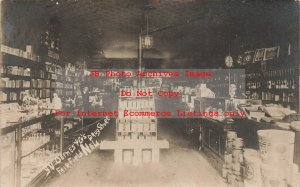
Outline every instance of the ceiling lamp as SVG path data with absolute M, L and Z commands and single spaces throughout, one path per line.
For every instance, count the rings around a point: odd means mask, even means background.
M 233 65 L 233 59 L 231 55 L 230 54 L 230 45 L 229 48 L 229 53 L 225 58 L 225 65 L 229 68 L 231 68 Z
M 142 47 L 145 48 L 152 48 L 153 46 L 153 36 L 149 35 L 148 30 L 148 12 L 146 9 L 146 36 L 145 34 L 142 38 Z
M 227 57 L 226 55 L 225 62 L 226 66 L 229 68 L 231 68 L 233 65 L 233 59 L 229 54 Z

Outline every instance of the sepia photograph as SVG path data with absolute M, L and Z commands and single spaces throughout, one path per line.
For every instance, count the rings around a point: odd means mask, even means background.
M 0 43 L 0 187 L 216 187 L 300 187 L 300 0 L 0 0 Z

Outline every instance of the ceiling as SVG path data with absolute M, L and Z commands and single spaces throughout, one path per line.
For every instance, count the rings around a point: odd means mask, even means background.
M 5 40 L 14 45 L 20 41 L 31 42 L 40 40 L 36 36 L 45 30 L 49 24 L 49 20 L 55 20 L 61 24 L 57 30 L 61 33 L 62 41 L 62 52 L 64 56 L 73 59 L 96 59 L 104 57 L 111 58 L 133 58 L 137 57 L 138 36 L 141 31 L 145 32 L 146 26 L 145 5 L 151 5 L 152 9 L 147 9 L 149 27 L 149 31 L 154 37 L 154 48 L 144 51 L 144 57 L 168 59 L 172 58 L 183 59 L 192 59 L 204 65 L 208 65 L 223 58 L 228 52 L 231 40 L 250 33 L 256 33 L 256 28 L 253 24 L 274 26 L 278 18 L 270 19 L 284 6 L 276 1 L 272 2 L 268 1 L 226 0 L 34 0 L 30 1 L 22 0 L 11 0 L 4 3 L 4 29 L 8 33 L 4 32 Z M 283 13 L 292 11 L 287 10 Z M 286 5 L 291 3 L 282 3 Z
M 104 0 L 98 1 L 88 0 L 86 1 L 78 1 L 74 3 L 61 3 L 56 10 L 60 18 L 62 26 L 62 31 L 64 39 L 71 42 L 74 46 L 78 45 L 85 45 L 88 49 L 97 47 L 104 52 L 105 56 L 123 56 L 127 58 L 136 56 L 138 36 L 142 29 L 145 33 L 146 27 L 145 5 L 151 5 L 153 9 L 147 10 L 149 30 L 154 37 L 154 48 L 148 51 L 148 56 L 165 57 L 184 57 L 189 55 L 190 51 L 196 47 L 196 43 L 188 46 L 186 44 L 194 40 L 205 44 L 212 44 L 212 41 L 207 41 L 207 34 L 214 34 L 222 29 L 226 15 L 226 7 L 221 4 L 212 6 L 212 1 L 210 2 L 191 0 L 153 0 L 149 1 L 143 0 L 117 0 L 119 1 Z

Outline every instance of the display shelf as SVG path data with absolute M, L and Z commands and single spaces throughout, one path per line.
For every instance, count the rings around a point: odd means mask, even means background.
M 268 103 L 287 104 L 291 104 L 291 108 L 299 112 L 299 107 L 296 105 L 299 104 L 299 93 L 296 88 L 299 83 L 299 74 L 298 65 L 295 60 L 292 60 L 292 56 L 281 56 L 272 60 L 262 61 L 255 63 L 249 63 L 239 67 L 246 69 L 246 93 L 248 99 L 258 99 Z
M 45 170 L 40 170 L 36 176 L 31 180 L 28 182 L 26 186 L 37 187 L 43 186 L 44 185 L 53 177 L 59 173 L 55 172 L 51 172 L 48 176 L 47 173 Z M 68 130 L 64 133 L 66 137 L 67 136 L 72 136 L 72 134 L 77 134 L 77 133 L 81 134 L 82 130 L 81 128 L 77 129 L 72 128 Z M 89 124 L 84 127 L 83 126 L 84 130 L 91 129 L 93 125 L 94 126 L 98 124 L 98 123 L 102 121 L 103 120 L 97 120 Z M 63 150 L 64 152 L 68 150 L 70 146 L 68 145 L 69 146 L 65 146 L 65 147 Z M 55 157 L 47 164 L 51 163 L 50 164 L 55 162 Z M 79 128 L 79 125 L 75 125 L 78 126 Z
M 8 100 L 6 101 L 1 101 L 2 105 L 3 104 L 15 103 L 19 101 L 17 100 Z
M 20 128 L 26 127 L 39 122 L 43 120 L 46 120 L 51 118 L 55 116 L 55 114 L 47 114 L 49 115 L 45 115 L 33 117 L 34 118 L 21 122 L 17 122 L 9 126 L 2 128 L 1 129 L 1 134 L 6 134 L 14 131 L 17 127 L 22 127 Z
M 25 58 L 4 53 L 3 63 L 2 68 L 1 78 L 2 84 L 1 91 L 4 92 L 4 100 L 0 103 L 6 103 L 21 102 L 23 93 L 28 90 L 32 94 L 39 97 L 41 99 L 48 98 L 48 92 L 50 93 L 52 89 L 51 86 L 51 80 L 48 73 L 44 70 L 45 68 L 43 62 L 37 62 Z M 28 61 L 28 63 L 24 63 L 24 61 Z
M 243 74 L 244 72 L 238 69 L 225 69 L 221 71 L 218 70 L 212 73 L 214 74 L 212 78 L 210 79 L 206 79 L 206 83 L 208 88 L 212 90 L 215 94 L 216 97 L 229 97 L 229 84 L 235 84 L 238 92 L 243 92 L 245 89 L 244 75 Z
M 6 77 L 12 79 L 18 79 L 25 80 L 23 79 L 30 80 L 31 79 L 29 74 L 29 76 L 20 75 L 16 75 L 7 73 L 2 73 L 1 72 L 0 77 Z
M 41 62 L 38 62 L 28 59 L 13 55 L 2 52 L 2 59 L 3 65 L 14 66 L 15 64 L 15 66 L 32 67 L 36 66 Z

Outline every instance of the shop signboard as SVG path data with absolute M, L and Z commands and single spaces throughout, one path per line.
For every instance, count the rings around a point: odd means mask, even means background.
M 240 65 L 244 65 L 244 60 L 243 62 L 244 58 L 243 55 L 238 55 L 237 60 L 237 64 Z
M 277 47 L 267 48 L 266 47 L 265 51 L 263 60 L 267 60 L 274 59 L 279 57 L 280 46 L 275 46 Z
M 254 62 L 262 61 L 264 59 L 265 49 L 266 48 L 261 48 L 263 49 L 258 49 L 255 51 L 254 60 L 253 62 L 256 63 Z

